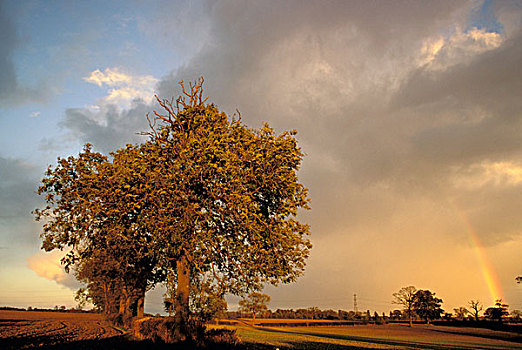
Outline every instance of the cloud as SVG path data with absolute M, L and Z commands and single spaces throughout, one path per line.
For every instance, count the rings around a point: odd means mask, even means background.
M 95 148 L 107 154 L 127 144 L 141 142 L 147 138 L 139 133 L 150 130 L 145 116 L 152 111 L 152 106 L 137 100 L 131 106 L 131 108 L 121 110 L 116 105 L 110 104 L 101 105 L 98 109 L 80 108 L 72 108 L 66 110 L 65 117 L 61 124 L 64 127 L 75 137 L 79 139 L 84 143 L 88 142 L 93 144 Z
M 0 46 L 3 50 L 0 50 L 0 102 L 3 108 L 16 106 L 28 102 L 39 102 L 43 101 L 48 97 L 50 89 L 45 88 L 45 82 L 39 82 L 36 87 L 32 87 L 21 85 L 18 79 L 15 65 L 12 57 L 15 50 L 20 46 L 20 39 L 10 15 L 5 12 L 3 2 L 0 0 Z
M 95 148 L 107 154 L 129 143 L 139 143 L 147 138 L 140 133 L 150 130 L 146 117 L 154 108 L 154 87 L 157 79 L 149 75 L 141 76 L 124 73 L 118 68 L 107 68 L 103 71 L 96 70 L 83 80 L 101 87 L 108 87 L 107 95 L 88 108 L 70 108 L 66 110 L 65 117 L 61 123 L 62 127 L 66 128 L 71 138 L 79 139 L 84 143 L 88 142 L 93 144 Z M 47 140 L 41 147 L 53 147 L 53 140 Z
M 15 158 L 4 158 L 0 154 L 0 244 L 4 246 L 15 247 L 25 247 L 29 245 L 34 245 L 37 241 L 37 236 L 38 228 L 33 219 L 31 213 L 41 202 L 35 192 L 41 171 L 36 166 Z
M 38 169 L 33 165 L 14 158 L 5 158 L 0 155 L 0 209 L 1 215 L 9 217 L 15 217 L 28 215 L 36 203 L 35 184 L 37 180 Z
M 202 50 L 188 62 L 160 81 L 158 88 L 160 96 L 171 96 L 179 80 L 191 80 L 203 73 L 206 79 L 208 95 L 222 108 L 232 113 L 238 107 L 246 124 L 257 127 L 264 119 L 279 130 L 297 128 L 301 147 L 307 153 L 300 176 L 311 191 L 313 211 L 308 216 L 314 231 L 326 236 L 345 228 L 343 234 L 351 238 L 362 227 L 372 230 L 392 224 L 392 220 L 416 213 L 423 216 L 424 201 L 443 206 L 454 196 L 464 200 L 470 212 L 477 210 L 479 205 L 463 199 L 473 194 L 454 186 L 454 166 L 470 167 L 483 162 L 513 162 L 520 154 L 520 81 L 520 39 L 515 33 L 503 34 L 473 27 L 464 31 L 474 3 L 426 3 L 396 2 L 377 7 L 372 2 L 320 3 L 292 4 L 233 4 L 218 1 L 212 9 L 211 34 Z M 513 228 L 522 223 L 514 219 L 510 224 L 495 216 L 496 210 L 488 206 L 479 212 L 497 225 L 495 230 L 479 230 L 484 238 L 512 239 Z M 433 222 L 433 230 L 451 236 L 454 232 L 452 213 L 440 213 L 443 217 Z M 506 198 L 501 207 L 505 209 L 512 202 Z M 499 194 L 503 191 L 498 186 L 490 190 Z
M 484 28 L 481 29 L 473 28 L 465 32 L 458 28 L 447 40 L 440 36 L 435 38 L 430 38 L 425 40 L 422 48 L 420 60 L 420 65 L 430 70 L 442 70 L 454 65 L 464 63 L 478 54 L 495 49 L 500 46 L 504 38 L 499 33 L 493 32 L 489 32 Z
M 27 258 L 28 267 L 40 277 L 55 281 L 55 282 L 73 290 L 78 288 L 82 285 L 74 278 L 74 276 L 65 272 L 60 262 L 61 258 L 66 254 L 61 251 L 53 251 L 48 253 L 38 253 Z
M 129 108 L 132 102 L 136 100 L 142 100 L 150 103 L 154 98 L 154 89 L 157 79 L 149 75 L 140 76 L 123 73 L 119 68 L 106 68 L 103 72 L 99 70 L 92 71 L 89 76 L 84 78 L 85 81 L 95 84 L 100 87 L 109 86 L 108 95 L 98 102 L 98 106 L 113 104 L 123 108 Z
M 297 128 L 300 145 L 306 154 L 299 177 L 310 190 L 312 210 L 302 216 L 312 227 L 312 239 L 315 245 L 304 282 L 308 294 L 318 294 L 358 288 L 389 302 L 393 288 L 414 283 L 462 298 L 462 286 L 447 276 L 447 269 L 455 269 L 479 296 L 487 295 L 469 241 L 470 226 L 491 252 L 502 245 L 514 245 L 521 237 L 522 220 L 518 212 L 522 183 L 519 179 L 522 137 L 522 75 L 522 39 L 518 8 L 506 10 L 500 2 L 495 12 L 504 32 L 469 24 L 469 14 L 477 8 L 477 2 L 267 2 L 238 3 L 218 0 L 205 8 L 199 21 L 205 24 L 204 34 L 185 32 L 187 42 L 200 40 L 193 56 L 158 82 L 157 89 L 159 97 L 169 98 L 179 93 L 179 80 L 192 81 L 203 74 L 206 81 L 206 92 L 219 108 L 233 114 L 238 108 L 246 125 L 257 128 L 265 120 L 279 131 Z M 128 109 L 68 110 L 64 124 L 84 140 L 95 140 L 107 149 L 128 139 L 131 132 L 147 129 L 142 117 L 154 107 L 145 103 Z M 332 276 L 347 275 L 347 279 L 339 278 L 339 288 L 331 288 Z M 163 16 L 168 17 L 176 12 L 165 7 Z
M 191 81 L 201 74 L 205 75 L 208 96 L 224 110 L 233 112 L 238 108 L 247 124 L 257 128 L 265 119 L 278 130 L 298 129 L 300 143 L 307 155 L 300 176 L 311 191 L 313 211 L 306 216 L 315 230 L 323 235 L 336 235 L 341 227 L 348 238 L 364 227 L 375 230 L 397 218 L 432 207 L 418 204 L 427 202 L 442 206 L 457 198 L 468 206 L 467 210 L 488 217 L 493 223 L 478 230 L 489 243 L 512 238 L 519 221 L 494 217 L 495 208 L 469 200 L 478 194 L 462 184 L 480 180 L 462 177 L 483 164 L 515 164 L 520 155 L 521 70 L 521 36 L 515 31 L 499 33 L 473 27 L 467 30 L 469 13 L 474 9 L 475 3 L 420 3 L 402 2 L 376 5 L 370 2 L 330 3 L 280 3 L 232 4 L 225 1 L 215 3 L 203 11 L 206 35 L 200 50 L 187 62 L 159 81 L 157 88 L 159 97 L 169 98 L 178 94 L 180 80 Z M 115 106 L 117 99 L 128 100 L 151 88 L 154 78 L 131 76 L 115 68 L 93 71 L 86 81 L 113 89 L 96 109 L 68 109 L 63 125 L 84 141 L 91 142 L 105 151 L 144 139 L 134 134 L 148 129 L 144 116 L 155 108 L 146 100 L 121 110 Z M 501 182 L 485 181 L 479 192 L 499 196 L 498 207 L 508 210 L 511 200 L 501 196 L 508 183 L 504 176 Z M 454 234 L 453 214 L 442 213 L 431 229 L 449 236 Z

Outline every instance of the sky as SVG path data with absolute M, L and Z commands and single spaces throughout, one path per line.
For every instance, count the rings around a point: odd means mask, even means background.
M 309 189 L 312 209 L 299 215 L 301 220 L 310 224 L 313 247 L 304 275 L 294 284 L 266 287 L 272 309 L 311 307 L 352 310 L 356 293 L 358 309 L 385 312 L 400 307 L 392 303 L 392 294 L 407 285 L 430 290 L 444 300 L 443 307 L 447 312 L 478 299 L 487 308 L 499 297 L 513 309 L 522 309 L 522 285 L 514 281 L 522 272 L 522 1 L 70 1 L 0 0 L 0 256 L 0 305 L 23 307 L 74 306 L 73 293 L 80 285 L 58 264 L 63 251 L 45 253 L 40 248 L 41 227 L 30 212 L 44 203 L 35 192 L 46 168 L 59 158 L 78 154 L 87 141 L 105 155 L 126 144 L 145 141 L 139 133 L 148 129 L 145 115 L 156 109 L 154 94 L 169 99 L 180 94 L 179 80 L 193 81 L 203 74 L 208 99 L 231 116 L 238 110 L 248 127 L 259 128 L 266 121 L 278 132 L 295 129 L 304 157 L 298 179 Z M 159 286 L 147 295 L 146 312 L 160 313 L 163 289 Z M 238 298 L 229 298 L 229 309 L 235 309 Z

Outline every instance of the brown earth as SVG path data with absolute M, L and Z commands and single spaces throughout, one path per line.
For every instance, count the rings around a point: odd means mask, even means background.
M 95 343 L 101 345 L 101 348 L 116 348 L 114 345 L 123 341 L 125 335 L 123 331 L 108 324 L 100 314 L 84 313 L 52 312 L 0 310 L 0 349 L 62 348 L 100 348 L 92 345 Z

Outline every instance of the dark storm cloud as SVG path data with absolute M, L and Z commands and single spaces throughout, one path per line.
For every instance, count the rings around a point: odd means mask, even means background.
M 16 89 L 17 85 L 17 81 L 15 71 L 14 64 L 11 57 L 12 53 L 16 46 L 18 41 L 15 29 L 13 24 L 3 9 L 3 1 L 0 1 L 0 46 L 2 49 L 0 52 L 0 101 L 7 100 Z
M 0 156 L 0 207 L 1 215 L 5 217 L 11 217 L 24 216 L 29 214 L 36 202 L 36 189 L 34 185 L 37 181 L 37 171 L 34 167 L 19 160 L 10 158 L 5 158 Z
M 16 159 L 0 157 L 0 230 L 2 233 L 3 245 L 11 247 L 18 246 L 22 246 L 28 243 L 34 244 L 38 234 L 38 229 L 36 225 L 33 221 L 31 211 L 35 209 L 40 203 L 38 196 L 35 192 L 37 188 L 39 170 L 33 166 Z
M 258 127 L 264 119 L 279 130 L 296 128 L 301 145 L 307 154 L 300 177 L 311 190 L 313 212 L 307 215 L 315 230 L 325 234 L 343 230 L 348 237 L 364 228 L 371 230 L 388 223 L 393 218 L 407 216 L 418 209 L 418 201 L 428 200 L 443 206 L 448 198 L 455 196 L 467 203 L 470 212 L 479 212 L 492 223 L 474 220 L 481 227 L 478 231 L 485 239 L 494 235 L 500 241 L 514 236 L 522 223 L 511 215 L 507 218 L 496 215 L 498 206 L 510 211 L 511 199 L 502 195 L 504 188 L 480 189 L 499 199 L 495 208 L 468 200 L 475 195 L 452 186 L 455 165 L 468 166 L 487 160 L 515 160 L 521 145 L 520 120 L 521 53 L 520 37 L 513 33 L 497 48 L 478 53 L 464 46 L 452 48 L 455 42 L 448 39 L 456 29 L 468 27 L 468 15 L 478 4 L 471 2 L 320 2 L 233 3 L 224 1 L 215 3 L 211 12 L 210 36 L 199 54 L 159 83 L 159 96 L 172 96 L 179 80 L 189 81 L 202 74 L 206 77 L 208 96 L 229 113 L 238 108 L 248 125 Z M 419 63 L 421 51 L 426 41 L 445 37 L 445 69 L 433 70 Z M 440 227 L 438 231 L 450 233 L 450 228 Z
M 3 1 L 0 1 L 0 90 L 0 102 L 2 107 L 6 107 L 18 105 L 22 103 L 40 101 L 44 100 L 48 93 L 48 89 L 45 88 L 41 82 L 38 88 L 22 86 L 18 80 L 14 63 L 12 57 L 15 50 L 21 43 L 14 24 L 11 20 L 11 15 L 6 13 L 4 8 Z
M 466 209 L 479 234 L 490 243 L 499 242 L 516 236 L 522 223 L 514 214 L 513 197 L 508 195 L 507 187 L 486 185 L 470 190 L 455 186 L 455 177 L 463 174 L 467 168 L 486 161 L 507 161 L 516 165 L 521 156 L 521 47 L 520 33 L 512 29 L 498 47 L 469 47 L 476 39 L 470 36 L 460 41 L 450 40 L 452 35 L 467 35 L 457 30 L 468 26 L 468 14 L 478 6 L 475 2 L 238 2 L 218 1 L 202 7 L 204 34 L 184 31 L 184 42 L 197 41 L 200 49 L 193 57 L 159 82 L 157 89 L 159 97 L 170 98 L 179 94 L 179 80 L 192 81 L 201 75 L 205 76 L 207 96 L 229 114 L 239 109 L 245 122 L 252 127 L 259 127 L 265 120 L 278 130 L 297 129 L 300 143 L 306 155 L 299 177 L 310 189 L 313 211 L 305 215 L 315 232 L 325 235 L 339 235 L 344 239 L 365 232 L 377 232 L 386 226 L 390 231 L 399 230 L 392 222 L 407 220 L 415 212 L 418 219 L 428 216 L 433 208 L 445 208 L 448 200 L 457 199 Z M 125 144 L 144 139 L 134 133 L 148 129 L 144 116 L 154 107 L 141 104 L 122 112 L 110 107 L 95 112 L 87 109 L 69 109 L 63 124 L 85 142 L 90 142 L 107 152 Z M 422 63 L 422 51 L 426 43 L 444 38 L 444 47 L 435 58 L 443 68 L 437 69 Z M 453 234 L 452 216 L 442 210 L 435 215 L 425 231 Z M 487 204 L 488 196 L 495 198 L 495 206 Z M 498 215 L 501 207 L 508 215 Z
M 106 154 L 110 153 L 123 146 L 140 142 L 146 140 L 146 136 L 139 135 L 141 132 L 145 132 L 150 129 L 145 115 L 152 112 L 153 106 L 136 101 L 130 109 L 126 110 L 121 110 L 114 105 L 105 105 L 99 110 L 93 110 L 82 108 L 70 109 L 66 110 L 66 114 L 62 124 L 67 129 L 84 143 L 91 143 L 98 150 Z

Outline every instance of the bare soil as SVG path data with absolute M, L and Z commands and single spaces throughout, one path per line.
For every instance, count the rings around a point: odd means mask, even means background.
M 36 311 L 22 311 L 0 310 L 0 349 L 13 349 L 50 348 L 61 348 L 68 347 L 74 344 L 76 348 L 87 348 L 94 343 L 107 344 L 115 344 L 123 340 L 124 332 L 110 325 L 103 319 L 102 315 L 89 313 L 48 312 Z

